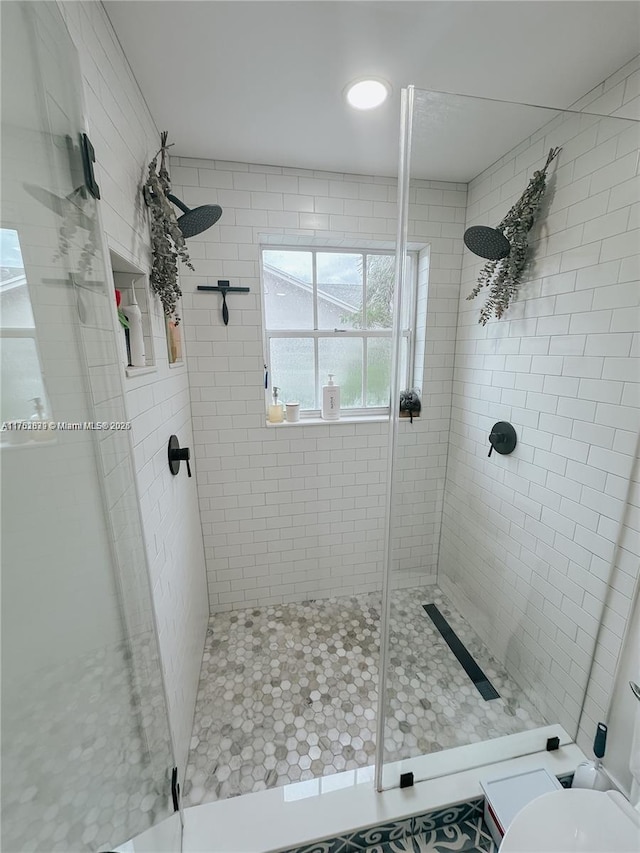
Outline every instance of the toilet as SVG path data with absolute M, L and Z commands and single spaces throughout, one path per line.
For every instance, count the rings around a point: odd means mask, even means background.
M 629 800 L 617 790 L 598 790 L 601 781 L 608 779 L 598 763 L 593 763 L 593 773 L 582 774 L 583 783 L 592 780 L 592 786 L 548 791 L 531 799 L 511 820 L 499 846 L 499 853 L 640 853 L 640 708 L 636 706 L 630 750 L 629 768 L 631 772 L 631 786 Z M 640 689 L 634 681 L 629 684 L 636 698 L 640 699 Z M 604 753 L 604 742 L 600 751 L 594 746 L 594 753 L 600 758 Z M 575 785 L 578 772 L 572 781 Z M 605 727 L 600 723 L 598 729 Z
M 640 849 L 640 812 L 633 808 L 625 797 L 618 792 L 577 788 L 546 793 L 533 800 L 516 815 L 506 832 L 499 848 L 499 853 L 637 853 Z

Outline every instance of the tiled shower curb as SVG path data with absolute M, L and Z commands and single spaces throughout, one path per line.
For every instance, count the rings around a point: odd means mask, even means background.
M 495 852 L 490 836 L 474 805 L 483 803 L 482 781 L 543 767 L 562 782 L 586 756 L 561 727 L 556 725 L 405 761 L 387 768 L 390 781 L 397 780 L 399 772 L 413 772 L 418 776 L 433 775 L 408 788 L 386 787 L 380 793 L 374 789 L 371 769 L 367 768 L 271 789 L 185 809 L 183 850 L 188 853 L 336 853 L 450 853 L 454 849 L 460 853 Z M 437 830 L 411 835 L 424 815 L 434 821 L 450 814 L 450 821 Z M 539 747 L 556 735 L 563 745 L 557 750 L 550 752 Z M 379 841 L 367 847 L 376 829 L 380 829 Z M 397 840 L 384 841 L 394 829 Z M 477 816 L 464 820 L 464 813 Z

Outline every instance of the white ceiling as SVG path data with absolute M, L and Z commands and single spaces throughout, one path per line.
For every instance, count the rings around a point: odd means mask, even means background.
M 368 2 L 364 0 L 284 0 L 203 0 L 129 0 L 104 4 L 159 128 L 168 130 L 177 155 L 364 174 L 396 175 L 401 88 L 410 84 L 425 89 L 566 108 L 640 51 L 640 3 L 630 0 L 540 0 L 517 2 L 478 0 Z M 475 123 L 485 109 L 478 103 L 460 125 L 442 120 L 443 110 L 434 120 L 431 151 L 413 172 L 422 177 L 468 181 L 539 124 L 531 114 L 516 110 L 509 119 L 475 132 Z M 387 79 L 394 89 L 390 101 L 378 110 L 360 113 L 346 106 L 342 92 L 348 81 L 369 74 Z

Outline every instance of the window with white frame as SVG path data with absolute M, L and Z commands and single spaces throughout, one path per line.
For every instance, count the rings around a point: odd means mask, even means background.
M 331 372 L 341 389 L 341 410 L 344 415 L 384 414 L 389 412 L 395 256 L 391 251 L 288 247 L 262 247 L 261 271 L 264 306 L 265 355 L 270 378 L 269 387 L 278 386 L 280 401 L 295 400 L 300 402 L 303 417 L 319 416 L 323 388 Z M 402 305 L 401 374 L 403 387 L 410 387 L 415 306 L 416 259 L 411 254 L 407 256 L 407 284 Z
M 4 422 L 12 420 L 28 420 L 38 411 L 45 417 L 49 417 L 51 413 L 42 372 L 34 318 L 25 268 L 17 229 L 0 227 L 0 419 Z

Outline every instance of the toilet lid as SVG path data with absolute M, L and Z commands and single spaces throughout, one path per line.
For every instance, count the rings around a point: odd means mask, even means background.
M 500 853 L 582 853 L 638 853 L 640 849 L 640 816 L 635 813 L 620 794 L 612 792 L 602 792 L 583 789 L 569 789 L 544 794 L 530 803 L 517 814 L 507 831 L 499 848 Z

